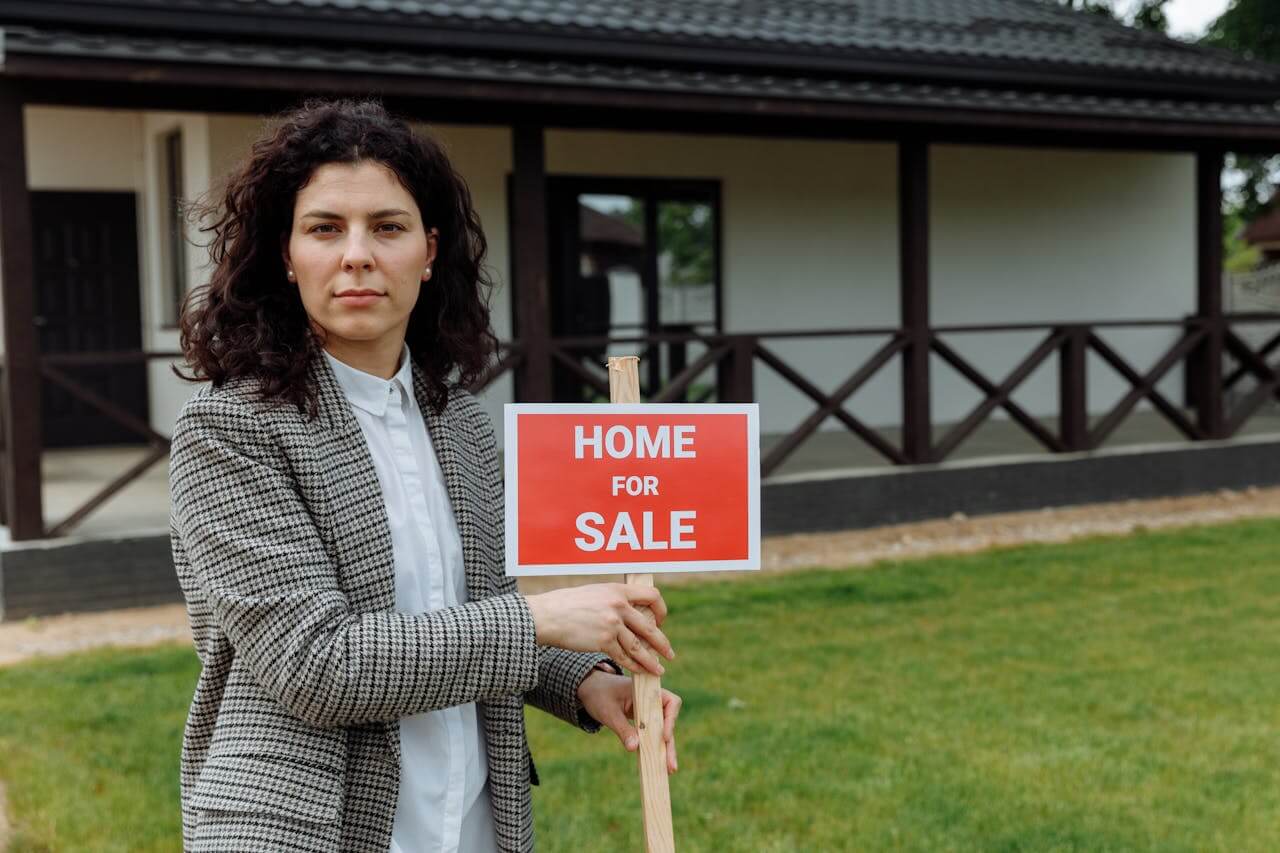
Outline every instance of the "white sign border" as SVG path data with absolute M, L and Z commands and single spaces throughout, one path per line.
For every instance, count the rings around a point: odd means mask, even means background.
M 760 508 L 759 403 L 692 404 L 688 403 L 602 403 L 598 404 L 504 403 L 504 432 L 505 568 L 507 577 L 528 577 L 563 575 L 603 575 L 683 572 L 760 570 Z M 612 414 L 726 414 L 746 414 L 748 423 L 747 459 L 748 473 L 748 557 L 741 560 L 707 560 L 667 563 L 656 561 L 595 564 L 540 564 L 522 567 L 518 565 L 518 529 L 516 523 L 516 509 L 518 505 L 518 448 L 516 420 L 519 414 L 605 415 Z

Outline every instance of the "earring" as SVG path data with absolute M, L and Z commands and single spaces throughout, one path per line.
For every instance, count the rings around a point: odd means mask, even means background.
M 295 275 L 294 271 L 290 270 L 287 273 L 287 277 L 289 281 L 293 281 L 295 279 Z
M 431 275 L 431 266 L 426 266 L 424 275 L 428 277 Z

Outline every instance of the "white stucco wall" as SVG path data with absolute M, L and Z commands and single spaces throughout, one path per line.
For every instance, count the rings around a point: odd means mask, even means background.
M 510 340 L 513 334 L 511 292 L 508 279 L 510 258 L 506 180 L 512 168 L 511 132 L 508 128 L 446 125 L 431 125 L 426 128 L 444 145 L 451 160 L 467 182 L 488 243 L 488 272 L 495 286 L 492 295 L 491 308 L 494 331 L 500 340 Z M 491 385 L 481 397 L 482 404 L 500 432 L 502 404 L 513 399 L 512 375 L 508 373 Z
M 77 109 L 32 106 L 24 108 L 26 156 L 29 188 L 33 190 L 138 191 L 144 184 L 142 155 L 140 146 L 141 118 L 138 112 L 94 109 Z
M 1195 310 L 1196 260 L 1193 157 L 1189 155 L 1115 152 L 978 148 L 937 146 L 932 154 L 931 281 L 932 311 L 935 325 L 1181 318 Z M 1045 332 L 950 335 L 944 339 L 997 384 L 1043 339 Z M 1100 329 L 1099 335 L 1143 373 L 1174 343 L 1176 329 Z M 935 418 L 950 421 L 964 416 L 979 398 L 975 389 L 935 356 Z M 1016 393 L 1014 399 L 1034 414 L 1056 413 L 1058 361 L 1052 357 Z M 1131 387 L 1092 352 L 1088 361 L 1090 411 L 1105 412 Z M 1158 387 L 1176 404 L 1181 404 L 1182 368 L 1175 368 Z

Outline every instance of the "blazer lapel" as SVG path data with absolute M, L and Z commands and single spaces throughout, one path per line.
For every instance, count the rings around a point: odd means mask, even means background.
M 330 505 L 327 521 L 332 532 L 332 547 L 337 553 L 344 589 L 355 612 L 391 611 L 395 604 L 394 555 L 383 495 L 363 432 L 326 359 L 320 354 L 311 360 L 311 374 L 318 392 L 318 417 L 308 421 L 319 455 L 319 465 L 327 482 Z
M 470 600 L 479 600 L 492 594 L 489 584 L 490 572 L 480 563 L 479 545 L 476 533 L 475 497 L 464 473 L 469 453 L 474 449 L 466 445 L 467 427 L 459 415 L 458 408 L 450 402 L 441 414 L 436 414 L 428 405 L 428 388 L 425 376 L 415 361 L 412 368 L 415 395 L 429 433 L 432 445 L 442 470 L 461 542 L 466 583 Z

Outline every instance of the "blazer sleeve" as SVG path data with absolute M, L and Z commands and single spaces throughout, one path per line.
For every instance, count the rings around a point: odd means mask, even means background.
M 602 726 L 585 711 L 577 695 L 578 687 L 600 661 L 609 662 L 619 674 L 622 669 L 604 654 L 569 651 L 551 646 L 537 645 L 538 683 L 525 693 L 525 702 L 588 732 L 598 731 Z M 505 574 L 505 537 L 502 527 L 505 522 L 505 495 L 502 470 L 498 462 L 496 438 L 492 421 L 470 392 L 457 386 L 454 391 L 471 420 L 479 443 L 475 458 L 491 461 L 485 475 L 490 487 L 490 516 L 495 527 L 493 540 L 496 556 L 492 570 L 495 576 L 495 587 L 501 595 L 518 594 L 516 580 Z
M 574 652 L 547 646 L 538 646 L 539 664 L 539 677 L 537 686 L 525 695 L 526 702 L 592 734 L 601 728 L 601 724 L 588 714 L 578 698 L 577 689 L 599 662 L 609 662 L 620 675 L 622 669 L 604 654 Z
M 170 479 L 173 522 L 187 552 L 196 585 L 204 594 L 214 619 L 261 686 L 297 717 L 320 728 L 390 721 L 429 710 L 529 691 L 538 683 L 540 659 L 531 614 L 523 597 L 515 592 L 415 616 L 393 612 L 353 613 L 340 584 L 337 570 L 292 477 L 288 462 L 248 403 L 207 394 L 193 398 L 180 414 L 172 440 Z

